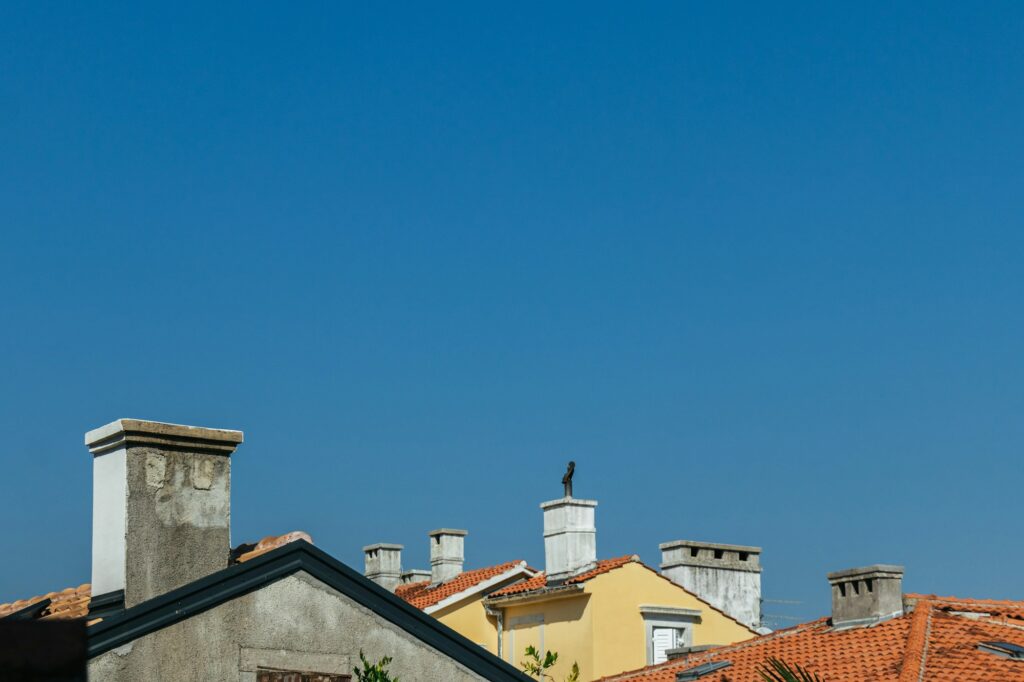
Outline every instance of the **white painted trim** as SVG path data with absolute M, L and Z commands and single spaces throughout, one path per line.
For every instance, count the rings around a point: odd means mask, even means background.
M 423 609 L 424 613 L 431 614 L 480 593 L 484 593 L 489 589 L 521 574 L 528 579 L 536 574 L 528 568 L 526 562 L 522 562 L 505 572 L 483 581 L 467 589 L 449 596 L 433 605 Z

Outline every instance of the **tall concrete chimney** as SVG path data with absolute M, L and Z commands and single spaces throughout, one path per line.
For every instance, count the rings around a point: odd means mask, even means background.
M 596 541 L 595 510 L 598 501 L 564 497 L 540 504 L 543 514 L 545 553 L 545 571 L 549 582 L 563 580 L 590 569 L 596 566 Z
M 365 577 L 393 593 L 401 581 L 401 554 L 403 546 L 399 544 L 379 543 L 364 547 Z
M 464 538 L 469 533 L 465 530 L 443 528 L 429 532 L 430 544 L 431 584 L 437 584 L 453 578 L 463 572 L 464 554 Z
M 835 572 L 827 575 L 832 591 L 832 623 L 834 627 L 848 627 L 870 624 L 903 615 L 902 582 L 904 571 L 902 566 L 878 564 Z
M 761 626 L 761 567 L 759 558 L 762 550 L 758 547 L 678 540 L 659 545 L 662 555 L 661 571 L 664 575 L 690 592 L 748 626 L 755 629 Z
M 130 607 L 229 566 L 230 546 L 230 456 L 243 440 L 243 432 L 195 427 L 122 418 L 85 434 L 85 442 L 93 456 L 93 541 L 92 588 L 94 596 L 124 590 L 125 607 Z

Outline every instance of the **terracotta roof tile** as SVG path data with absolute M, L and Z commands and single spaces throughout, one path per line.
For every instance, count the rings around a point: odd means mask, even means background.
M 603 678 L 607 681 L 654 682 L 674 682 L 677 673 L 712 661 L 730 661 L 732 665 L 701 678 L 702 682 L 754 682 L 761 679 L 756 670 L 773 656 L 800 665 L 832 682 L 1024 682 L 1024 663 L 981 651 L 977 648 L 978 642 L 991 640 L 1004 641 L 1024 646 L 1024 625 L 1019 621 L 1024 602 L 1018 602 L 925 597 L 921 595 L 906 595 L 906 602 L 915 606 L 911 613 L 872 626 L 835 630 L 825 618 L 736 644 L 717 648 L 639 670 Z
M 588 571 L 572 577 L 559 584 L 563 585 L 580 584 L 597 576 L 620 567 L 631 562 L 639 562 L 639 557 L 635 555 L 628 555 L 620 557 L 598 561 L 596 567 Z M 547 579 L 544 573 L 539 573 L 530 579 L 509 586 L 493 593 L 489 596 L 505 596 L 515 594 L 521 594 L 547 588 Z
M 435 605 L 445 599 L 475 586 L 485 581 L 510 571 L 517 567 L 527 568 L 524 561 L 512 561 L 497 565 L 463 572 L 452 579 L 431 587 L 429 581 L 423 581 L 399 585 L 395 592 L 396 595 L 419 609 L 425 609 Z
M 59 592 L 53 592 L 5 604 L 0 604 L 0 619 L 46 599 L 52 600 L 37 617 L 41 620 L 85 618 L 88 614 L 91 597 L 91 584 L 84 584 L 74 588 L 67 588 Z M 297 531 L 278 536 L 269 536 L 254 544 L 242 544 L 231 551 L 231 563 L 241 563 L 288 543 L 300 539 L 312 543 L 311 537 L 304 532 Z M 89 626 L 101 619 L 89 620 Z

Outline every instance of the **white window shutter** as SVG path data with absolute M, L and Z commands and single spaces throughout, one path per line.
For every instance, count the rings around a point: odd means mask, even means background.
M 664 627 L 654 627 L 652 630 L 652 642 L 653 664 L 662 663 L 667 661 L 667 651 L 679 645 L 679 630 L 676 628 Z

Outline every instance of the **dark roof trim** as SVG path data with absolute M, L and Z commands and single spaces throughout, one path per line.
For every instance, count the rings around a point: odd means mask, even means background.
M 387 591 L 319 549 L 302 540 L 296 540 L 241 564 L 234 565 L 130 608 L 91 626 L 88 630 L 88 655 L 90 659 L 156 631 L 208 610 L 300 571 L 305 572 L 360 604 L 488 680 L 525 682 L 531 678 L 474 643 Z
M 16 621 L 25 620 L 33 620 L 42 615 L 43 611 L 51 605 L 51 598 L 44 598 L 8 615 L 3 617 L 4 620 Z
M 110 617 L 124 609 L 124 590 L 118 590 L 98 595 L 92 596 L 89 602 L 88 613 L 89 618 Z

